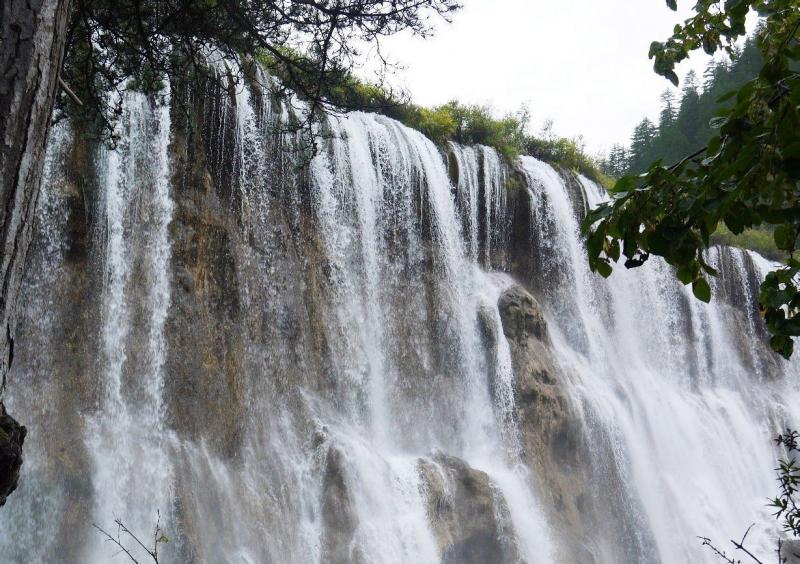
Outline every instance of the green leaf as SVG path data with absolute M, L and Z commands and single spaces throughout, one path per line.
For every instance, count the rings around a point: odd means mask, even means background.
M 607 240 L 605 247 L 605 252 L 607 256 L 615 262 L 619 260 L 621 252 L 620 244 L 619 240 L 613 239 L 615 240 Z
M 720 135 L 714 135 L 709 141 L 707 147 L 706 154 L 710 156 L 715 156 L 719 151 L 721 147 L 722 143 Z
M 679 79 L 677 75 L 674 71 L 670 70 L 668 70 L 663 73 L 663 74 L 667 79 L 671 81 L 673 85 L 677 87 L 679 84 Z
M 718 129 L 722 127 L 728 123 L 728 116 L 722 117 L 716 117 L 712 118 L 709 122 L 709 126 L 712 128 Z
M 775 228 L 773 237 L 777 248 L 783 250 L 793 250 L 795 241 L 794 232 L 792 228 L 786 225 L 781 225 Z
M 608 278 L 612 273 L 612 268 L 605 260 L 601 260 L 596 263 L 596 269 L 599 274 L 605 278 Z
M 692 284 L 692 288 L 694 296 L 698 299 L 706 303 L 709 303 L 711 299 L 711 290 L 709 285 L 707 281 L 703 278 L 697 278 Z
M 800 141 L 796 141 L 789 144 L 782 151 L 783 156 L 785 159 L 800 158 Z
M 793 340 L 787 336 L 781 335 L 772 337 L 770 341 L 770 344 L 773 350 L 788 360 L 792 356 L 793 350 Z
M 624 176 L 618 180 L 615 184 L 609 191 L 612 193 L 621 193 L 628 192 L 632 190 L 636 187 L 636 178 L 632 176 Z
M 666 0 L 666 3 L 669 8 L 674 11 L 677 11 L 677 4 L 676 0 Z
M 692 281 L 693 275 L 692 270 L 688 267 L 682 267 L 677 270 L 676 274 L 678 279 L 684 284 L 688 284 Z

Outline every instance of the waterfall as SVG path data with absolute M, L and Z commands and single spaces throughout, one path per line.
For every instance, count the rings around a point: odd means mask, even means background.
M 632 561 L 696 561 L 701 557 L 694 534 L 726 540 L 732 531 L 745 531 L 752 522 L 762 520 L 750 541 L 765 554 L 771 553 L 775 529 L 764 506 L 764 493 L 774 488 L 770 437 L 777 429 L 773 419 L 778 411 L 792 412 L 783 385 L 796 386 L 796 367 L 786 365 L 787 376 L 773 370 L 770 381 L 748 371 L 747 355 L 739 344 L 764 342 L 750 316 L 756 307 L 745 264 L 752 263 L 760 280 L 771 265 L 744 251 L 718 248 L 710 250 L 709 262 L 718 267 L 724 254 L 732 254 L 736 271 L 729 274 L 744 295 L 746 320 L 736 323 L 734 307 L 722 302 L 725 296 L 719 280 L 714 283 L 715 298 L 710 305 L 700 304 L 675 280 L 667 266 L 657 259 L 638 271 L 618 272 L 604 283 L 591 275 L 583 255 L 577 220 L 570 205 L 568 189 L 559 175 L 546 164 L 525 157 L 521 165 L 534 182 L 534 210 L 554 218 L 555 227 L 545 223 L 539 240 L 546 240 L 543 259 L 553 268 L 565 265 L 567 284 L 550 288 L 554 295 L 548 317 L 560 363 L 572 381 L 570 393 L 583 412 L 584 423 L 599 461 L 608 456 L 619 473 L 617 485 L 630 501 L 625 509 L 637 523 L 624 551 Z M 590 206 L 599 203 L 598 188 L 585 178 L 581 179 Z
M 21 486 L 0 514 L 0 560 L 12 562 L 107 562 L 115 553 L 91 524 L 112 530 L 115 517 L 149 540 L 158 514 L 170 542 L 160 549 L 168 562 L 345 562 L 400 563 L 712 561 L 695 538 L 699 534 L 724 541 L 757 520 L 751 539 L 765 554 L 776 531 L 763 502 L 774 490 L 772 433 L 795 420 L 797 368 L 769 354 L 757 308 L 757 282 L 772 265 L 752 252 L 723 248 L 710 249 L 707 260 L 721 271 L 711 304 L 697 303 L 661 260 L 604 281 L 589 271 L 578 224 L 586 208 L 606 197 L 594 182 L 526 156 L 511 164 L 489 146 L 436 145 L 420 133 L 382 116 L 358 112 L 328 117 L 316 126 L 317 152 L 306 154 L 291 100 L 270 95 L 271 78 L 257 67 L 252 78 L 228 82 L 233 61 L 217 61 L 215 79 L 167 86 L 157 98 L 125 92 L 115 148 L 83 140 L 78 127 L 61 123 L 50 141 L 19 327 L 20 352 L 10 375 L 8 404 L 30 426 Z
M 97 413 L 87 421 L 88 447 L 94 463 L 95 508 L 92 515 L 98 524 L 111 524 L 116 517 L 124 518 L 127 525 L 135 530 L 148 530 L 153 527 L 154 509 L 166 511 L 170 508 L 171 472 L 167 450 L 168 433 L 164 427 L 163 400 L 163 372 L 166 350 L 164 328 L 170 301 L 170 247 L 168 229 L 173 209 L 169 183 L 170 172 L 168 152 L 170 122 L 168 101 L 154 109 L 144 95 L 126 94 L 120 146 L 112 150 L 101 150 L 97 157 L 102 173 L 100 184 L 106 187 L 103 205 L 106 219 L 101 325 L 102 356 L 100 360 L 104 378 Z M 101 559 L 106 552 L 97 550 L 94 558 Z

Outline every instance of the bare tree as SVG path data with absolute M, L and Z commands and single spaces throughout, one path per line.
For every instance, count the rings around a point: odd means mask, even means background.
M 168 543 L 168 538 L 160 523 L 160 512 L 157 512 L 157 518 L 152 537 L 152 545 L 148 545 L 129 529 L 120 518 L 115 518 L 116 532 L 112 534 L 98 525 L 93 523 L 93 527 L 105 537 L 105 541 L 110 543 L 116 546 L 118 550 L 117 554 L 124 554 L 129 560 L 135 564 L 141 564 L 134 554 L 136 550 L 135 546 L 140 547 L 146 554 L 148 558 L 155 564 L 159 564 L 159 545 Z M 133 546 L 125 543 L 129 541 L 133 541 Z

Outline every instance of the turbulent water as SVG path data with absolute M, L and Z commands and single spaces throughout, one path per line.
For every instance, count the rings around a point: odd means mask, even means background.
M 768 555 L 776 528 L 763 504 L 774 489 L 772 436 L 798 416 L 797 369 L 769 354 L 757 308 L 757 283 L 771 265 L 751 252 L 712 248 L 707 259 L 721 271 L 712 305 L 700 304 L 658 260 L 605 281 L 589 272 L 578 226 L 583 212 L 605 196 L 592 181 L 525 156 L 511 167 L 490 147 L 436 146 L 424 136 L 382 116 L 359 113 L 327 119 L 310 162 L 297 149 L 301 135 L 281 127 L 291 121 L 292 110 L 247 83 L 226 88 L 211 83 L 179 86 L 157 100 L 127 93 L 115 148 L 85 142 L 70 124 L 58 125 L 51 138 L 18 334 L 19 350 L 9 382 L 8 406 L 29 428 L 22 484 L 0 513 L 0 559 L 4 562 L 109 562 L 117 552 L 92 525 L 116 534 L 115 517 L 150 544 L 157 515 L 170 542 L 159 548 L 168 562 L 711 562 L 697 535 L 725 542 L 754 523 L 752 546 Z M 147 558 L 124 533 L 120 539 L 144 562 Z

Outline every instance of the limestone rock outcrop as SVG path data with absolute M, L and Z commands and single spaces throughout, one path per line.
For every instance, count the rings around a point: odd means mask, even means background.
M 580 538 L 589 528 L 592 517 L 591 496 L 589 490 L 589 458 L 581 431 L 579 416 L 566 394 L 566 388 L 552 351 L 546 320 L 538 301 L 520 285 L 514 285 L 502 294 L 498 303 L 504 333 L 510 346 L 515 379 L 515 391 L 520 431 L 525 462 L 533 471 L 540 495 L 551 498 L 546 505 L 556 509 L 554 517 L 576 535 L 570 543 L 584 561 L 588 557 L 583 546 L 591 544 L 590 540 Z
M 419 469 L 428 503 L 428 514 L 436 539 L 441 551 L 443 564 L 515 563 L 520 561 L 510 523 L 507 504 L 501 493 L 494 487 L 486 473 L 471 467 L 462 460 L 437 452 L 431 459 L 419 459 Z
M 322 517 L 325 525 L 325 532 L 323 540 L 323 549 L 325 556 L 325 561 L 333 563 L 359 562 L 357 555 L 352 553 L 351 544 L 357 525 L 357 518 L 352 507 L 352 499 L 346 481 L 344 471 L 344 453 L 335 446 L 330 446 L 327 453 L 323 481 Z

